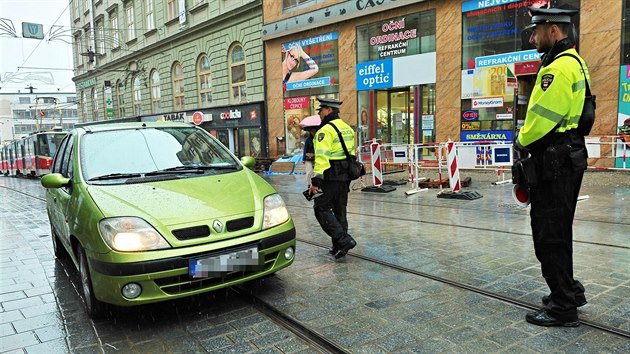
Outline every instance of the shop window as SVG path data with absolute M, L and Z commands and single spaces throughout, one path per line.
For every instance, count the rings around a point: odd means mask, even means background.
M 230 101 L 233 103 L 247 102 L 246 70 L 246 65 L 245 54 L 242 46 L 238 43 L 233 45 L 229 52 L 230 82 Z
M 180 110 L 184 109 L 185 104 L 184 99 L 185 99 L 184 92 L 184 76 L 182 67 L 180 63 L 176 62 L 173 66 L 172 71 L 172 86 L 174 102 L 174 107 L 176 110 Z
M 389 19 L 357 27 L 357 56 L 359 62 L 364 62 L 427 53 L 436 51 L 436 27 L 435 10 L 431 9 L 423 12 Z
M 141 85 L 141 81 L 140 79 L 137 75 L 133 80 L 133 91 L 132 95 L 133 99 L 133 106 L 134 114 L 137 115 L 141 115 L 142 113 L 142 100 Z
M 116 86 L 116 99 L 119 117 L 125 117 L 125 109 L 124 90 L 125 90 L 123 82 L 119 79 Z
M 81 96 L 81 111 L 82 109 L 81 118 L 83 122 L 87 121 L 88 103 L 87 95 L 86 91 L 82 91 Z
M 202 54 L 199 59 L 197 64 L 199 101 L 201 107 L 209 107 L 212 103 L 212 76 L 209 59 L 207 55 Z
M 622 45 L 621 56 L 622 54 L 621 63 L 623 65 L 630 65 L 630 0 L 623 0 L 623 19 L 622 30 Z
M 160 90 L 160 78 L 158 70 L 153 70 L 151 74 L 151 90 L 152 112 L 157 114 L 160 110 L 161 91 Z
M 98 90 L 95 88 L 93 88 L 92 91 L 92 96 L 93 104 L 92 102 L 93 108 L 93 120 L 99 120 L 100 115 L 99 108 L 99 103 Z

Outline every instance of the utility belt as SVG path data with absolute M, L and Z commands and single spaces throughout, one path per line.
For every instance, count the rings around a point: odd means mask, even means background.
M 512 175 L 513 183 L 525 188 L 535 187 L 540 181 L 556 181 L 569 174 L 583 171 L 587 168 L 586 153 L 586 149 L 582 146 L 567 144 L 559 144 L 557 145 L 549 145 L 542 151 L 534 152 L 531 157 L 520 159 L 516 161 L 512 167 Z
M 351 180 L 348 174 L 348 170 L 349 162 L 345 158 L 341 160 L 329 160 L 330 167 L 324 171 L 324 180 L 342 181 Z

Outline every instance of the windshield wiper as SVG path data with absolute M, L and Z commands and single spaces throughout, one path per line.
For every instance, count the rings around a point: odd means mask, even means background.
M 239 165 L 233 164 L 227 165 L 201 165 L 177 166 L 145 173 L 145 176 L 151 176 L 163 174 L 193 173 L 202 173 L 207 170 L 224 169 L 237 169 Z
M 139 177 L 142 175 L 138 173 L 110 173 L 112 174 L 108 174 L 95 177 L 89 179 L 88 181 L 106 180 L 111 179 L 117 179 L 132 178 Z

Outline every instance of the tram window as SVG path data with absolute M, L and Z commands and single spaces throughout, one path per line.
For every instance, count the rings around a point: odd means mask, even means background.
M 59 149 L 59 153 L 54 159 L 52 173 L 60 173 L 61 171 L 61 163 L 63 155 L 63 153 L 70 139 L 70 135 L 61 142 Z

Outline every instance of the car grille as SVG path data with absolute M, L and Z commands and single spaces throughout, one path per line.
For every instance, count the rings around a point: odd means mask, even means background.
M 187 240 L 206 237 L 211 235 L 210 229 L 208 225 L 202 225 L 198 226 L 174 230 L 173 229 L 172 234 L 179 240 Z M 231 220 L 226 223 L 226 230 L 229 232 L 234 232 L 253 227 L 254 221 L 254 217 L 246 217 L 243 218 Z
M 210 228 L 206 225 L 200 225 L 202 226 L 197 226 L 183 229 L 173 230 L 172 233 L 177 239 L 182 240 L 187 240 L 197 238 L 206 237 L 210 235 Z
M 231 281 L 247 277 L 254 274 L 264 272 L 271 269 L 280 252 L 273 252 L 265 255 L 264 265 L 259 270 L 251 271 L 242 271 L 228 272 L 219 277 L 196 279 L 191 278 L 188 274 L 178 276 L 156 279 L 155 282 L 164 292 L 170 295 L 175 295 L 197 290 L 213 287 Z
M 229 232 L 233 232 L 252 227 L 254 222 L 254 217 L 248 217 L 244 218 L 238 219 L 228 221 L 226 225 L 227 231 Z

